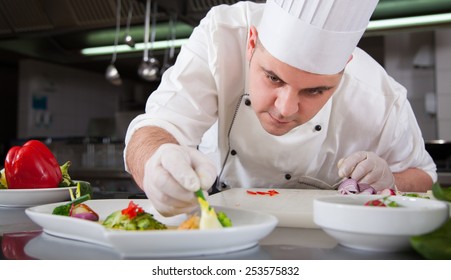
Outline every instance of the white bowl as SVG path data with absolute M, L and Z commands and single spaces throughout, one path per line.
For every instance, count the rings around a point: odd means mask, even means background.
M 314 199 L 313 210 L 314 222 L 335 239 L 343 246 L 359 249 L 386 252 L 407 250 L 410 246 L 409 237 L 430 232 L 441 226 L 449 217 L 448 203 L 431 199 L 400 196 L 390 196 L 389 199 L 398 203 L 401 207 L 385 207 L 363 206 L 367 201 L 385 197 L 380 195 L 335 195 Z

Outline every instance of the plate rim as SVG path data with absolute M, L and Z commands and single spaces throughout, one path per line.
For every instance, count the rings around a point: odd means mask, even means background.
M 23 195 L 29 192 L 31 196 L 33 193 L 38 193 L 41 195 L 48 193 L 58 193 L 66 191 L 66 192 L 70 189 L 75 189 L 77 186 L 71 186 L 67 187 L 48 188 L 30 189 L 0 189 L 0 207 L 9 208 L 23 208 L 30 207 L 57 202 L 62 202 L 68 200 L 57 200 L 59 201 L 51 200 L 47 200 L 37 199 L 36 197 L 30 196 L 26 201 L 29 203 L 19 203 L 15 202 L 11 203 L 9 202 L 11 197 L 15 195 Z M 3 199 L 6 197 L 10 199 L 7 200 Z M 70 200 L 70 198 L 68 191 L 68 196 Z

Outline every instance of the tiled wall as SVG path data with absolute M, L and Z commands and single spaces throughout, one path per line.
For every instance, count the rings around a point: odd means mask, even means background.
M 437 94 L 435 82 L 436 71 L 434 66 L 417 68 L 414 64 L 414 58 L 421 47 L 428 46 L 432 51 L 434 48 L 434 31 L 426 32 L 404 32 L 385 35 L 384 41 L 385 56 L 384 63 L 385 68 L 390 75 L 407 89 L 408 97 L 420 127 L 425 140 L 430 140 L 437 139 L 438 135 L 437 122 L 438 111 L 436 113 L 426 110 L 426 99 L 431 97 L 437 101 Z M 451 99 L 448 103 L 451 104 Z M 451 55 L 451 48 L 449 50 Z
M 436 85 L 438 101 L 438 117 L 437 124 L 438 122 L 439 139 L 451 140 L 451 29 L 440 29 L 435 32 L 436 68 Z

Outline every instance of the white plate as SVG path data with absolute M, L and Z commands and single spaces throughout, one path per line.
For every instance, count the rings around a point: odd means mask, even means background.
M 127 231 L 107 229 L 99 223 L 85 220 L 62 216 L 52 215 L 53 209 L 62 203 L 43 205 L 26 209 L 26 214 L 36 223 L 43 227 L 44 232 L 60 237 L 92 243 L 112 248 L 125 257 L 153 257 L 194 256 L 214 254 L 220 254 L 242 250 L 257 245 L 259 240 L 268 235 L 276 226 L 277 220 L 274 216 L 267 214 L 221 207 L 214 207 L 219 211 L 223 211 L 232 219 L 233 227 L 213 230 L 177 230 L 173 229 L 153 231 Z M 112 200 L 92 200 L 84 202 L 99 214 L 101 221 L 114 211 L 126 208 L 131 200 L 128 199 L 116 199 Z M 163 217 L 156 212 L 149 200 L 143 199 L 132 200 L 146 211 L 153 214 L 156 219 L 169 226 L 177 226 L 188 217 L 184 214 L 168 218 Z
M 0 189 L 0 207 L 28 207 L 45 204 L 56 202 L 66 201 L 70 201 L 70 196 L 69 189 L 74 189 L 77 187 L 64 187 L 60 188 L 54 188 L 32 189 Z
M 339 195 L 319 198 L 314 199 L 314 221 L 341 244 L 347 247 L 364 250 L 385 252 L 406 250 L 411 248 L 409 237 L 424 234 L 435 230 L 447 220 L 449 216 L 448 203 L 431 199 L 409 197 L 403 196 L 390 196 L 389 200 L 397 202 L 401 207 L 381 207 L 363 206 L 367 201 L 386 197 L 379 195 Z

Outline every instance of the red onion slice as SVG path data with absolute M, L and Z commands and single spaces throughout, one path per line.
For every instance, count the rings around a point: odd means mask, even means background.
M 99 219 L 99 218 L 96 214 L 89 212 L 84 212 L 86 213 L 81 213 L 73 214 L 72 217 L 88 220 L 93 221 L 98 221 Z
M 70 216 L 72 217 L 84 219 L 94 221 L 98 221 L 99 219 L 99 217 L 97 213 L 93 211 L 90 207 L 85 204 L 77 204 L 79 205 L 75 205 L 71 210 Z
M 376 190 L 370 185 L 365 183 L 358 183 L 355 179 L 349 178 L 345 180 L 339 185 L 338 190 L 339 194 L 345 195 L 352 194 L 376 194 Z
M 360 190 L 360 194 L 376 194 L 376 190 L 370 185 L 365 183 L 359 183 L 358 185 Z
M 352 194 L 356 194 L 360 193 L 360 190 L 356 180 L 352 179 L 353 178 L 349 178 L 345 180 L 339 185 L 338 190 L 339 194 L 345 195 Z

